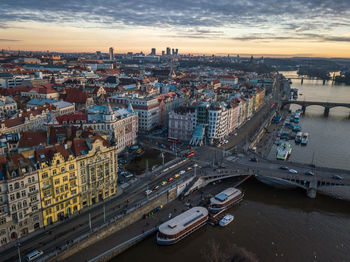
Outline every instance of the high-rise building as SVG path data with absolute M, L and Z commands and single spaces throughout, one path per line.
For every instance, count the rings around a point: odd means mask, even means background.
M 162 54 L 163 57 L 165 55 L 165 51 L 163 49 Z
M 96 55 L 97 59 L 100 59 L 101 55 L 101 51 L 96 51 Z
M 167 47 L 166 50 L 166 55 L 169 55 L 167 56 L 171 55 L 171 52 L 170 47 Z
M 172 53 L 173 57 L 175 54 L 175 50 L 176 49 L 172 48 Z
M 178 49 L 176 48 L 175 53 L 176 57 L 178 54 Z
M 109 58 L 110 60 L 114 60 L 114 49 L 115 48 L 111 47 L 109 49 Z
M 151 55 L 156 55 L 156 48 L 152 48 L 151 51 Z

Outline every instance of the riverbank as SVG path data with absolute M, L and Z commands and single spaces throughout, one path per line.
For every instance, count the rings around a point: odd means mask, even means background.
M 236 178 L 234 179 L 230 179 L 224 183 L 217 183 L 214 185 L 210 185 L 205 188 L 190 195 L 182 200 L 176 199 L 168 203 L 161 209 L 148 218 L 138 220 L 130 225 L 125 227 L 106 237 L 98 239 L 99 240 L 94 242 L 93 247 L 86 247 L 71 255 L 63 258 L 55 258 L 60 261 L 64 261 L 68 262 L 73 261 L 106 261 L 110 257 L 109 250 L 113 251 L 115 254 L 119 254 L 139 241 L 132 242 L 128 245 L 123 245 L 123 243 L 128 243 L 130 240 L 135 239 L 146 232 L 153 232 L 152 229 L 156 228 L 161 224 L 169 219 L 170 212 L 173 217 L 185 211 L 189 208 L 185 203 L 189 201 L 192 207 L 203 204 L 205 196 L 213 195 L 230 186 L 234 186 L 240 183 L 240 179 Z M 102 256 L 95 260 L 94 259 L 103 253 L 107 255 L 104 257 Z M 119 245 L 120 250 L 116 249 Z

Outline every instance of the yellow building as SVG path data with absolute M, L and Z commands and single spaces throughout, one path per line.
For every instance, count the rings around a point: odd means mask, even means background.
M 265 96 L 265 90 L 261 89 L 257 89 L 256 98 L 255 111 L 257 111 L 263 104 Z
M 48 225 L 57 221 L 61 220 L 74 213 L 79 211 L 81 207 L 80 205 L 78 181 L 76 173 L 76 159 L 61 145 L 56 145 L 35 151 L 35 157 L 38 164 L 38 172 L 40 191 L 42 209 L 43 221 L 44 226 Z

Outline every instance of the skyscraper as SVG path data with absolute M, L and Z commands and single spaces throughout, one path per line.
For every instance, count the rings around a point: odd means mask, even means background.
M 163 49 L 162 51 L 162 56 L 166 55 L 165 54 L 165 51 Z
M 166 55 L 170 56 L 171 55 L 170 51 L 171 53 L 170 48 L 171 47 L 167 47 L 166 50 Z
M 176 48 L 175 53 L 176 57 L 178 54 L 178 48 Z
M 109 58 L 110 60 L 114 60 L 114 49 L 115 48 L 111 47 L 109 49 Z
M 156 55 L 156 48 L 152 48 L 151 51 L 151 55 Z

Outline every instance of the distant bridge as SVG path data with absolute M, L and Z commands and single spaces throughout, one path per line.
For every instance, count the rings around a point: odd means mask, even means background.
M 287 100 L 282 100 L 281 103 L 281 109 L 283 109 L 285 105 L 293 104 L 300 105 L 302 108 L 303 113 L 305 113 L 306 109 L 306 107 L 314 105 L 316 105 L 324 107 L 324 115 L 327 116 L 329 115 L 329 112 L 331 108 L 338 107 L 345 107 L 350 109 L 350 103 L 343 103 L 327 102 L 309 101 L 305 101 Z

